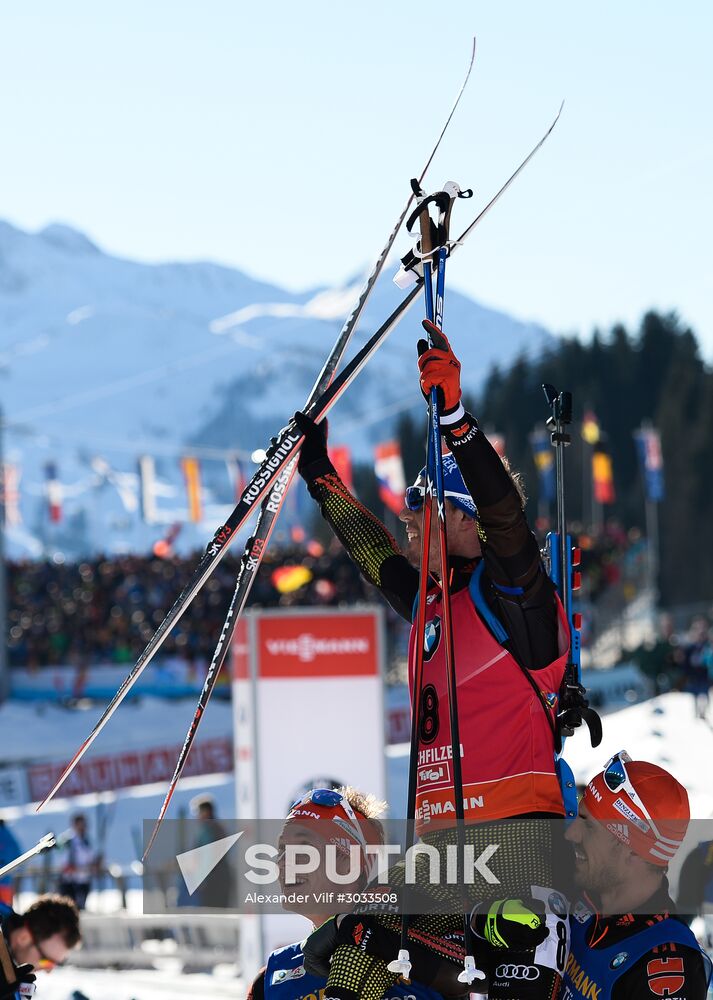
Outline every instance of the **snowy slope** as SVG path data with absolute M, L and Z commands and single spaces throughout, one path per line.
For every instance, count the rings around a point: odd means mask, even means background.
M 145 452 L 158 458 L 158 473 L 171 487 L 160 503 L 167 522 L 184 514 L 186 503 L 177 457 L 188 443 L 203 448 L 206 501 L 215 505 L 202 527 L 185 529 L 180 540 L 184 548 L 204 543 L 221 520 L 218 505 L 231 503 L 232 493 L 222 457 L 210 449 L 238 448 L 246 456 L 279 429 L 305 398 L 360 288 L 361 276 L 344 289 L 324 289 L 295 295 L 228 268 L 206 263 L 147 265 L 111 257 L 74 230 L 56 224 L 32 235 L 0 221 L 0 394 L 6 424 L 4 446 L 6 459 L 20 466 L 23 525 L 9 531 L 10 554 L 40 554 L 42 543 L 75 556 L 80 551 L 145 549 L 162 531 L 142 526 L 137 512 L 124 509 L 114 485 L 98 481 L 89 464 L 97 454 L 119 471 L 134 474 L 138 455 Z M 332 434 L 365 455 L 374 441 L 387 435 L 399 409 L 419 404 L 412 347 L 419 334 L 419 303 L 335 410 Z M 453 291 L 446 301 L 446 324 L 463 360 L 466 386 L 475 389 L 495 359 L 505 365 L 523 350 L 538 350 L 550 337 L 543 329 L 484 308 Z M 43 466 L 48 459 L 56 460 L 65 492 L 65 524 L 48 529 L 44 515 Z M 400 298 L 388 268 L 366 311 L 355 345 L 371 333 Z

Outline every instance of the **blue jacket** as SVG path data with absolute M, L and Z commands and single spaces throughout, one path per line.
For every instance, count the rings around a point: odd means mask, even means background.
M 595 916 L 580 902 L 573 908 L 570 920 L 570 952 L 564 976 L 560 1000 L 610 1000 L 617 981 L 634 967 L 636 963 L 656 947 L 669 944 L 679 945 L 700 952 L 705 966 L 705 974 L 710 981 L 711 962 L 699 946 L 690 928 L 680 920 L 669 917 L 634 933 L 607 947 L 590 948 L 588 934 Z M 665 963 L 670 959 L 661 959 L 661 977 L 667 976 L 672 980 L 671 985 L 663 979 L 657 984 L 656 970 L 651 970 L 652 980 L 661 997 L 673 996 L 668 985 L 675 986 L 671 970 Z
M 306 973 L 300 944 L 296 943 L 272 952 L 269 956 L 265 970 L 264 987 L 265 1000 L 321 1000 L 322 992 L 326 985 L 326 980 Z M 429 988 L 419 984 L 404 981 L 388 989 L 384 996 L 384 1000 L 442 1000 L 442 996 Z

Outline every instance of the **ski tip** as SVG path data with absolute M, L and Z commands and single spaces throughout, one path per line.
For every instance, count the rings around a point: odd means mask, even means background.
M 142 864 L 145 864 L 148 856 L 156 839 L 162 822 L 162 817 L 161 815 L 154 825 L 150 838 L 141 858 Z
M 48 802 L 52 800 L 78 762 L 88 746 L 91 738 L 87 738 L 83 743 L 63 770 L 53 787 L 45 797 L 36 807 L 35 811 L 39 812 Z
M 151 837 L 147 846 L 142 856 L 141 861 L 142 865 L 144 865 L 153 845 L 155 838 L 157 834 L 157 827 L 154 827 Z
M 146 848 L 142 856 L 142 863 L 145 863 L 147 857 L 154 843 L 171 801 L 177 785 L 178 778 L 175 775 L 165 797 L 154 826 Z

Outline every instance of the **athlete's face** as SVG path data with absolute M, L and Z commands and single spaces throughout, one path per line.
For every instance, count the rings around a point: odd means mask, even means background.
M 573 844 L 575 856 L 575 880 L 578 885 L 588 891 L 600 894 L 620 886 L 625 880 L 631 852 L 601 823 L 592 817 L 584 804 L 580 803 L 579 814 L 566 829 L 565 838 Z
M 448 549 L 449 554 L 473 558 L 482 555 L 475 521 L 447 500 L 445 506 Z M 417 568 L 420 564 L 423 510 L 414 511 L 404 506 L 398 517 L 405 525 L 407 541 L 405 551 L 406 558 Z M 439 574 L 440 565 L 437 502 L 434 498 L 432 505 L 431 530 L 429 550 L 429 568 L 431 572 Z
M 22 926 L 10 932 L 10 945 L 15 961 L 18 965 L 29 963 L 36 969 L 40 969 L 50 973 L 55 966 L 63 964 L 70 951 L 61 933 L 57 932 L 49 937 L 36 942 L 29 928 Z
M 327 858 L 327 841 L 314 829 L 301 825 L 295 820 L 285 825 L 278 842 L 278 864 L 281 892 L 288 894 L 295 893 L 303 896 L 303 901 L 282 904 L 285 910 L 296 912 L 308 917 L 315 923 L 320 923 L 333 913 L 340 912 L 335 900 L 337 892 L 344 892 L 345 886 L 330 879 L 330 872 L 343 876 L 350 872 L 350 858 L 341 851 L 330 852 L 330 862 Z M 315 870 L 300 872 L 290 866 L 291 859 L 298 865 L 308 866 Z M 357 873 L 355 882 L 345 887 L 355 892 L 361 887 L 360 877 Z M 359 862 L 354 867 L 355 873 L 360 872 L 361 856 L 359 851 Z M 316 866 L 309 863 L 311 858 L 318 859 Z M 323 821 L 326 828 L 332 828 L 331 822 Z

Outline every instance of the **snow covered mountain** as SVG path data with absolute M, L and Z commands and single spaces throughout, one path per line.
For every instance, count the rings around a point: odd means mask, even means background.
M 144 526 L 137 507 L 137 458 L 143 454 L 154 456 L 162 490 L 158 505 L 165 524 L 184 518 L 187 503 L 178 459 L 190 451 L 202 459 L 205 523 L 184 527 L 179 540 L 184 548 L 205 544 L 233 497 L 224 451 L 237 449 L 248 473 L 250 452 L 262 446 L 303 402 L 362 284 L 362 275 L 346 288 L 315 290 L 296 295 L 229 268 L 207 263 L 146 265 L 109 256 L 76 230 L 55 224 L 33 235 L 0 221 L 0 398 L 4 419 L 4 457 L 21 479 L 8 485 L 9 500 L 19 491 L 21 522 L 7 528 L 9 555 L 34 555 L 61 549 L 69 558 L 89 552 L 145 549 L 163 533 L 161 525 Z M 422 307 L 417 304 L 333 411 L 332 440 L 350 445 L 364 459 L 375 441 L 386 438 L 399 412 L 420 404 L 413 361 Z M 551 337 L 544 329 L 485 308 L 452 290 L 446 304 L 447 325 L 463 363 L 466 387 L 474 389 L 496 359 L 504 366 L 523 350 L 539 350 Z M 361 322 L 354 346 L 363 342 L 397 303 L 401 294 L 390 280 L 394 267 L 387 267 Z M 45 491 L 45 464 L 55 461 L 63 495 L 63 521 L 49 524 Z

